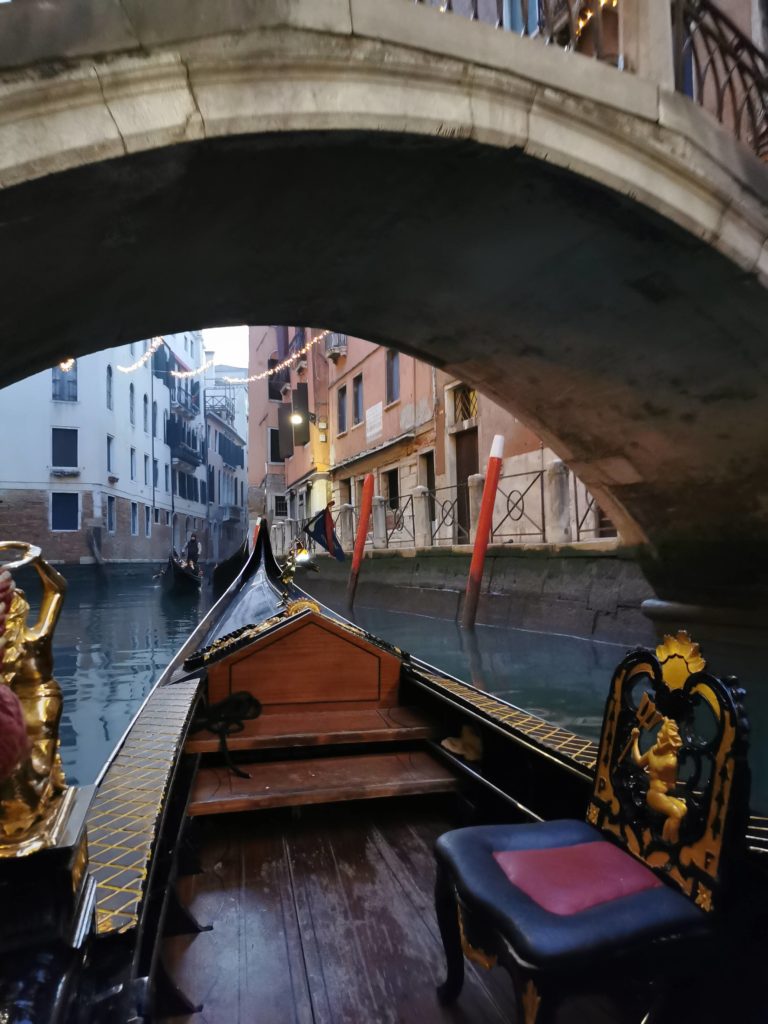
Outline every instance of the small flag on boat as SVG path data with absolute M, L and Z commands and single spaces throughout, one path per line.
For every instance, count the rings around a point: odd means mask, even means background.
M 343 561 L 345 556 L 335 532 L 331 508 L 333 501 L 327 505 L 325 509 L 310 519 L 305 527 L 305 532 L 321 546 L 338 560 Z

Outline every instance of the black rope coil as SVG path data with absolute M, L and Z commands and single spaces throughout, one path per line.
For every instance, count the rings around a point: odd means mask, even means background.
M 219 749 L 229 770 L 240 778 L 250 778 L 249 774 L 241 770 L 234 764 L 227 742 L 228 737 L 243 731 L 245 727 L 245 720 L 258 718 L 262 710 L 261 702 L 248 691 L 237 691 L 221 701 L 210 704 L 203 699 L 191 727 L 192 733 L 205 729 L 219 737 Z

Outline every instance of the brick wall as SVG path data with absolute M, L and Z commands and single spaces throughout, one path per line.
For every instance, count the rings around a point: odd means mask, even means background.
M 114 534 L 107 533 L 106 524 L 106 498 L 103 507 L 103 519 L 93 519 L 92 495 L 89 491 L 81 493 L 81 528 L 76 531 L 51 531 L 49 525 L 49 492 L 42 490 L 0 490 L 0 540 L 23 540 L 40 546 L 46 559 L 57 563 L 76 564 L 93 560 L 93 541 L 100 541 L 101 557 L 106 561 L 137 561 L 160 562 L 166 559 L 171 548 L 171 527 L 165 525 L 165 511 L 160 511 L 160 523 L 151 522 L 151 537 L 145 537 L 145 504 L 138 502 L 138 536 L 131 535 L 131 500 L 116 496 L 116 529 Z M 196 533 L 202 545 L 203 556 L 210 550 L 204 518 L 198 516 Z

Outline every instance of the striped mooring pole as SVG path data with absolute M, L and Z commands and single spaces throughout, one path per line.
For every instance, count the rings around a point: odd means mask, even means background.
M 484 568 L 484 564 L 491 531 L 494 506 L 502 466 L 504 439 L 502 435 L 495 435 L 493 441 L 487 468 L 476 535 L 466 591 L 462 620 L 462 628 L 469 630 L 474 628 Z
M 360 515 L 354 550 L 350 575 L 348 584 L 347 601 L 349 608 L 353 607 L 359 574 L 362 562 L 371 514 L 374 488 L 374 477 L 372 473 L 368 473 L 364 479 Z

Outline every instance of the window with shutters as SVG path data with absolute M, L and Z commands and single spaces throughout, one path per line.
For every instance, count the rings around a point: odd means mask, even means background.
M 76 468 L 78 464 L 78 429 L 62 428 L 52 428 L 52 467 Z
M 56 531 L 77 531 L 79 527 L 79 493 L 65 492 L 51 492 L 51 530 Z
M 269 461 L 273 463 L 283 463 L 284 461 L 280 454 L 279 435 L 279 430 L 276 428 L 268 427 L 269 457 Z

